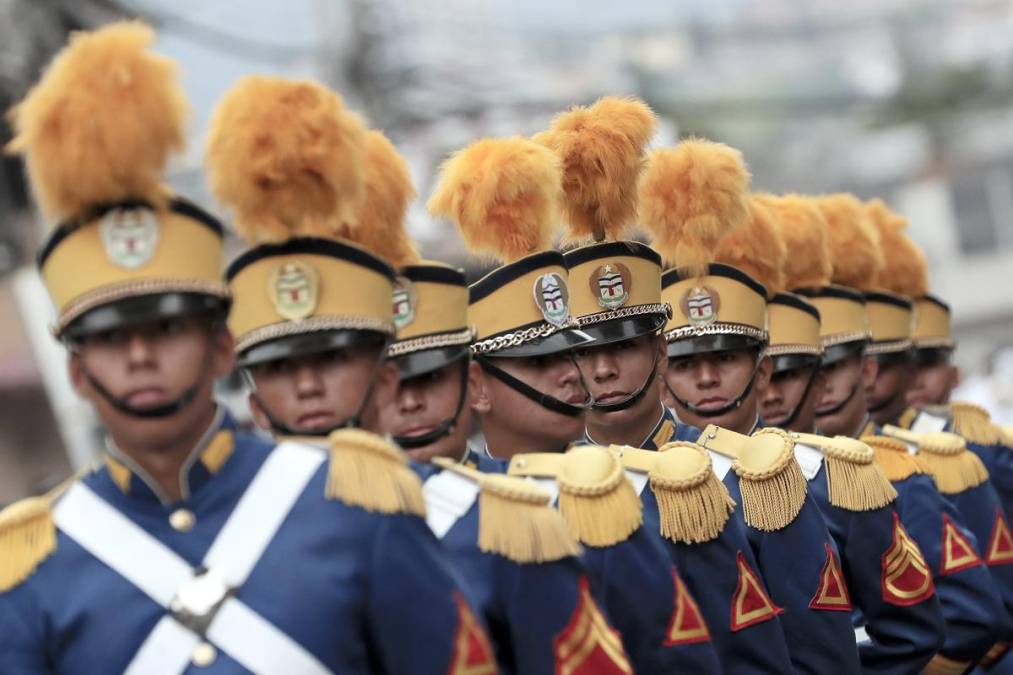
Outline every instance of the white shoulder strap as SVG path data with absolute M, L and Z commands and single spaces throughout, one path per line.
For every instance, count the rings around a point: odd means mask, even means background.
M 458 520 L 465 515 L 474 503 L 480 491 L 479 485 L 474 481 L 450 471 L 442 471 L 428 478 L 423 485 L 423 494 L 426 504 L 426 522 L 437 538 L 442 539 Z
M 795 457 L 799 465 L 806 480 L 810 481 L 814 479 L 818 473 L 822 465 L 824 457 L 821 451 L 808 445 L 796 442 L 794 447 L 795 451 Z

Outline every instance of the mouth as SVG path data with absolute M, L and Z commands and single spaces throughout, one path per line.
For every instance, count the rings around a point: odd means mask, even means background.
M 571 405 L 581 405 L 587 402 L 589 396 L 585 393 L 575 393 L 564 399 L 565 402 Z
M 788 416 L 788 411 L 776 410 L 771 412 L 762 411 L 762 417 L 765 423 L 774 426 L 786 419 Z
M 620 401 L 628 397 L 630 395 L 626 392 L 618 391 L 613 391 L 600 396 L 596 397 L 595 402 L 599 404 L 608 404 Z
M 832 401 L 828 403 L 823 403 L 815 409 L 815 414 L 818 416 L 829 414 L 835 410 L 839 407 L 840 403 L 839 401 Z
M 134 390 L 127 394 L 125 401 L 131 406 L 140 409 L 158 406 L 168 402 L 168 397 L 164 389 L 157 387 L 148 387 Z
M 721 397 L 709 397 L 701 400 L 693 405 L 697 408 L 706 411 L 719 409 L 728 403 L 728 399 Z
M 301 415 L 297 419 L 297 428 L 305 430 L 316 430 L 329 428 L 335 424 L 336 420 L 333 414 L 325 411 L 315 411 Z
M 436 428 L 435 425 L 427 425 L 425 426 L 418 426 L 412 427 L 406 430 L 397 432 L 395 436 L 410 438 L 419 437 L 432 432 Z

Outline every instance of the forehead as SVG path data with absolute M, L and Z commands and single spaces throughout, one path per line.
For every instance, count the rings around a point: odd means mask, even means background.
M 704 363 L 716 361 L 751 361 L 757 350 L 748 348 L 726 350 L 705 352 L 680 356 L 670 356 L 669 359 L 671 363 L 681 363 L 685 364 Z

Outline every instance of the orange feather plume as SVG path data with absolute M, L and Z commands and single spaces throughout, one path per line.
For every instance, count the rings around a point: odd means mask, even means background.
M 653 237 L 653 244 L 668 264 L 686 269 L 689 274 L 703 275 L 719 240 L 748 218 L 746 199 L 750 178 L 740 152 L 724 144 L 698 139 L 688 139 L 672 149 L 661 149 L 652 153 L 639 182 L 640 221 Z
M 188 108 L 174 63 L 147 50 L 156 38 L 153 29 L 139 22 L 117 22 L 92 32 L 73 33 L 68 45 L 54 58 L 41 79 L 9 114 L 15 134 L 6 151 L 24 156 L 34 194 L 45 217 L 56 220 L 83 216 L 99 205 L 129 200 L 145 200 L 154 205 L 164 204 L 168 193 L 162 183 L 170 154 L 182 150 Z
M 784 289 L 786 249 L 778 227 L 769 209 L 757 198 L 750 196 L 747 201 L 750 214 L 745 221 L 720 240 L 715 251 L 715 261 L 736 267 L 764 285 L 770 296 Z
M 221 100 L 213 113 L 206 151 L 206 166 L 213 195 L 233 210 L 236 230 L 252 245 L 281 241 L 300 236 L 334 237 L 354 231 L 366 194 L 364 163 L 367 133 L 359 117 L 346 110 L 340 96 L 315 82 L 288 80 L 276 77 L 249 76 L 239 81 Z
M 864 291 L 873 290 L 878 287 L 878 276 L 884 265 L 884 260 L 880 245 L 879 232 L 866 215 L 864 205 L 853 195 L 844 192 L 819 197 L 816 201 L 827 223 L 831 258 L 833 267 L 832 282 Z
M 880 287 L 893 293 L 918 299 L 928 293 L 928 268 L 926 259 L 922 250 L 905 231 L 908 225 L 908 220 L 888 208 L 882 200 L 874 199 L 866 204 L 866 210 L 870 219 L 879 231 L 885 264 L 879 275 L 878 282 Z
M 767 194 L 761 194 L 754 197 L 769 209 L 774 220 L 778 227 L 788 253 L 784 262 L 784 288 L 788 290 L 821 287 L 831 283 L 833 268 L 831 261 L 826 220 L 811 198 L 794 194 L 779 196 Z
M 562 184 L 564 195 L 563 207 L 570 241 L 621 239 L 635 221 L 637 206 L 637 181 L 645 162 L 645 150 L 657 127 L 657 117 L 646 104 L 635 98 L 604 97 L 589 107 L 578 106 L 556 116 L 548 130 L 536 135 L 533 140 L 549 147 L 561 159 L 563 175 Z
M 520 136 L 503 139 L 483 139 L 457 152 L 443 164 L 438 184 L 427 206 L 434 216 L 448 218 L 457 225 L 468 248 L 475 254 L 489 256 L 503 263 L 511 262 L 531 253 L 550 248 L 559 219 L 562 195 L 560 163 L 555 154 L 545 146 Z
M 405 228 L 405 220 L 410 203 L 417 196 L 407 163 L 386 136 L 378 131 L 372 130 L 367 134 L 365 161 L 366 196 L 357 223 L 349 237 L 396 268 L 418 262 L 420 257 Z

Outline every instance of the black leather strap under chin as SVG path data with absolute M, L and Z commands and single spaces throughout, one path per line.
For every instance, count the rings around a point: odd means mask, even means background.
M 788 429 L 795 420 L 810 394 L 818 372 L 818 368 L 814 368 L 810 374 L 807 384 L 799 400 L 785 420 L 780 423 L 779 428 Z
M 92 388 L 100 394 L 110 405 L 123 414 L 140 419 L 154 419 L 167 417 L 176 414 L 188 405 L 194 400 L 199 389 L 199 383 L 186 389 L 180 397 L 168 403 L 161 405 L 141 408 L 130 405 L 126 400 L 117 397 L 110 391 L 95 377 L 88 371 L 82 367 L 82 372 Z
M 537 390 L 521 380 L 511 375 L 492 363 L 490 359 L 482 355 L 476 355 L 475 359 L 483 371 L 496 378 L 504 384 L 545 408 L 565 416 L 574 417 L 584 414 L 593 401 L 589 393 L 585 402 L 579 405 L 570 404 Z
M 642 386 L 635 392 L 624 399 L 613 403 L 605 404 L 600 404 L 592 401 L 591 410 L 604 413 L 617 412 L 630 408 L 644 398 L 655 379 L 658 361 L 658 351 L 655 350 L 651 368 L 649 373 Z
M 664 383 L 668 391 L 679 406 L 684 408 L 688 411 L 697 416 L 705 418 L 710 418 L 717 417 L 739 409 L 752 390 L 763 356 L 761 352 L 758 356 L 748 382 L 743 391 L 734 399 L 720 408 L 703 410 L 699 408 L 691 403 L 687 400 L 677 395 L 668 383 L 667 378 L 663 378 Z
M 898 386 L 895 392 L 881 402 L 876 404 L 867 404 L 867 411 L 871 413 L 877 413 L 887 408 L 896 402 L 900 396 L 904 395 L 905 391 L 904 387 Z
M 815 413 L 817 417 L 825 417 L 837 414 L 852 400 L 857 393 L 860 386 L 860 382 L 856 382 L 846 398 L 829 410 L 817 411 Z
M 430 432 L 417 436 L 394 436 L 393 440 L 404 449 L 415 449 L 427 446 L 439 440 L 453 432 L 460 414 L 463 408 L 467 393 L 468 365 L 468 358 L 462 358 L 459 363 L 460 381 L 460 386 L 458 400 L 453 416 L 446 420 Z

